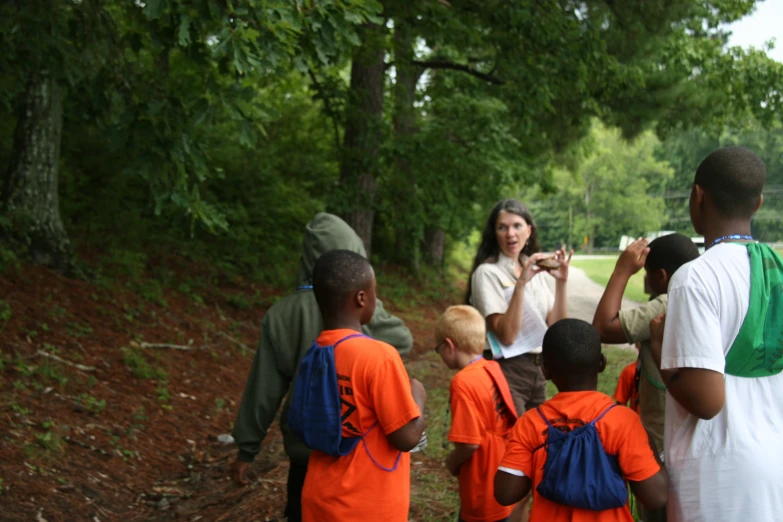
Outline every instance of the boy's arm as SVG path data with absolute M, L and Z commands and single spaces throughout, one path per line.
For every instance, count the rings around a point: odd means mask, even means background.
M 248 376 L 232 434 L 239 451 L 236 459 L 231 468 L 231 475 L 235 483 L 242 485 L 248 484 L 244 473 L 260 450 L 260 443 L 265 438 L 268 427 L 272 423 L 289 386 L 290 382 L 278 367 L 274 346 L 270 338 L 266 318 L 262 324 L 261 339 Z
M 713 370 L 702 368 L 676 368 L 674 369 L 665 369 L 660 371 L 664 383 L 668 391 L 677 402 L 691 414 L 705 420 L 713 419 L 722 409 L 725 402 L 725 383 L 723 374 Z M 655 364 L 660 369 L 661 364 L 662 350 L 666 313 L 657 316 L 650 322 L 651 338 L 651 350 Z
M 648 479 L 639 482 L 629 481 L 630 488 L 637 500 L 648 509 L 653 510 L 662 508 L 666 504 L 668 493 L 668 474 L 663 466 L 657 473 Z
M 459 473 L 459 469 L 461 465 L 468 461 L 479 447 L 477 444 L 471 444 L 455 443 L 455 448 L 448 456 L 446 460 L 446 465 L 449 471 L 452 475 L 456 475 Z
M 393 446 L 400 451 L 409 451 L 416 447 L 420 440 L 425 427 L 424 422 L 423 415 L 419 415 L 400 428 L 388 434 L 387 438 L 391 444 Z M 421 382 L 416 379 L 411 378 L 410 383 L 412 396 L 420 412 L 424 413 L 424 407 L 426 400 L 426 392 Z
M 524 414 L 518 420 L 513 429 L 503 457 L 494 478 L 494 492 L 495 498 L 499 504 L 506 506 L 512 505 L 522 500 L 530 494 L 533 485 L 531 478 L 534 474 L 534 446 L 541 438 L 538 430 L 528 414 Z
M 654 475 L 646 480 L 638 481 L 629 481 L 629 485 L 635 497 L 647 508 L 651 510 L 660 509 L 665 505 L 668 494 L 668 475 L 660 459 L 660 454 L 652 438 L 648 432 L 648 436 L 649 444 L 661 469 Z
M 508 506 L 516 504 L 526 497 L 530 493 L 532 484 L 528 476 L 512 474 L 505 470 L 499 469 L 496 473 L 494 480 L 494 493 L 496 501 L 503 506 Z
M 620 256 L 596 310 L 593 321 L 593 325 L 598 331 L 603 343 L 623 343 L 628 341 L 620 323 L 619 316 L 624 291 L 631 276 L 643 268 L 649 251 L 646 239 L 639 239 L 630 244 Z

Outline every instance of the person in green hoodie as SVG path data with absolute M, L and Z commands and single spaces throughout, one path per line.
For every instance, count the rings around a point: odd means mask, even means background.
M 285 513 L 289 522 L 299 522 L 301 518 L 301 494 L 311 450 L 295 437 L 287 426 L 287 414 L 292 396 L 295 375 L 301 358 L 323 329 L 322 318 L 312 290 L 312 270 L 318 258 L 326 252 L 339 249 L 349 250 L 367 257 L 363 243 L 350 226 L 337 216 L 319 212 L 306 226 L 299 267 L 297 290 L 271 307 L 263 318 L 259 345 L 248 377 L 232 435 L 238 447 L 238 455 L 231 467 L 231 477 L 237 485 L 245 485 L 249 482 L 244 475 L 257 454 L 284 397 L 286 399 L 280 419 L 285 451 L 290 460 Z M 365 334 L 392 345 L 403 355 L 411 350 L 413 343 L 412 335 L 402 320 L 386 312 L 378 299 L 376 309 L 370 323 L 362 327 Z

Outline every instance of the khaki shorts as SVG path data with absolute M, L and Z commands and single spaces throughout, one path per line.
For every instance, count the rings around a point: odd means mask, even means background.
M 541 353 L 537 354 L 524 354 L 507 359 L 502 357 L 498 361 L 509 385 L 518 415 L 520 416 L 526 411 L 542 404 L 546 399 L 546 382 L 540 365 L 541 361 Z

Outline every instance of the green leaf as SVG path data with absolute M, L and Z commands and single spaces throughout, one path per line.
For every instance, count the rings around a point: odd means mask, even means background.
M 146 0 L 144 9 L 143 10 L 144 15 L 149 19 L 154 20 L 159 19 L 162 15 L 164 10 L 168 3 L 167 0 Z
M 184 47 L 188 45 L 191 41 L 189 31 L 191 20 L 187 15 L 181 17 L 178 32 L 178 42 L 180 46 Z

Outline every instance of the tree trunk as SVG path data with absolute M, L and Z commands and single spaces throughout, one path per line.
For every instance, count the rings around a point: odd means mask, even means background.
M 379 169 L 379 153 L 381 142 L 384 79 L 385 75 L 384 52 L 384 26 L 368 23 L 361 28 L 362 44 L 357 50 L 352 60 L 350 89 L 346 112 L 343 154 L 341 165 L 340 182 L 343 196 L 351 205 L 343 217 L 363 241 L 368 257 L 371 255 L 376 179 Z
M 395 66 L 394 102 L 393 125 L 395 136 L 394 178 L 395 178 L 394 197 L 396 208 L 400 210 L 395 218 L 396 238 L 396 252 L 398 260 L 417 273 L 419 269 L 420 245 L 423 236 L 424 216 L 423 208 L 416 194 L 416 175 L 411 158 L 415 144 L 414 137 L 417 132 L 414 102 L 417 82 L 424 70 L 413 64 L 415 41 L 412 22 L 408 14 L 403 12 L 394 19 L 394 37 L 393 41 Z
M 427 227 L 425 234 L 425 242 L 424 247 L 425 259 L 428 264 L 432 266 L 443 267 L 445 251 L 445 232 L 443 229 L 435 227 Z
M 81 272 L 76 262 L 60 216 L 58 193 L 58 166 L 60 155 L 62 120 L 62 106 L 59 86 L 47 71 L 40 71 L 29 79 L 26 91 L 19 105 L 18 118 L 11 159 L 3 191 L 4 210 L 11 223 L 4 235 L 20 244 L 33 263 L 43 265 L 70 276 L 81 277 Z

